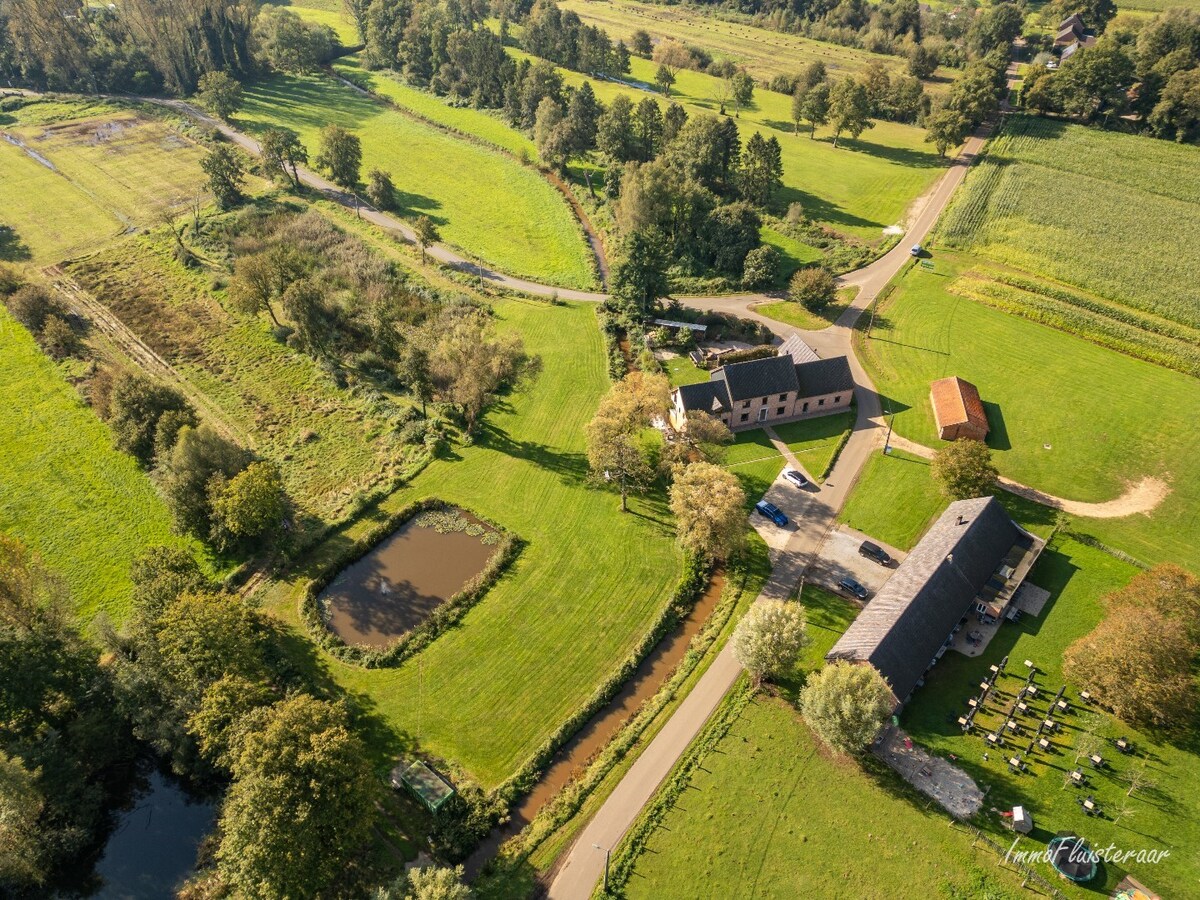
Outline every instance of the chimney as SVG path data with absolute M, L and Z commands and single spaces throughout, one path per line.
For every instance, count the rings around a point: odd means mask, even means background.
M 956 521 L 956 525 L 962 526 L 965 523 L 965 519 L 962 515 L 958 515 Z

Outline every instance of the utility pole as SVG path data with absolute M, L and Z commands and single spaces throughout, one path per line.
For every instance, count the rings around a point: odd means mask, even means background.
M 603 878 L 603 893 L 608 894 L 609 868 L 610 854 L 610 850 L 594 842 L 593 847 L 603 851 L 605 855 L 604 871 Z
M 888 417 L 888 429 L 885 441 L 884 454 L 888 455 L 890 451 L 890 439 L 892 432 L 894 416 L 889 409 L 885 408 L 884 412 Z

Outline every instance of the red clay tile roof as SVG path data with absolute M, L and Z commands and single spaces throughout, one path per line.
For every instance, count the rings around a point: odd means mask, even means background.
M 931 386 L 931 395 L 935 418 L 939 429 L 945 426 L 969 423 L 987 431 L 988 425 L 986 414 L 977 389 L 974 385 L 956 376 L 952 376 L 934 381 Z

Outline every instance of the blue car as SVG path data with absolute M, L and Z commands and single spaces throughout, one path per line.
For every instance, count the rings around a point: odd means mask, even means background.
M 789 521 L 787 517 L 778 507 L 771 503 L 764 500 L 756 503 L 755 510 L 760 514 L 769 519 L 778 526 L 782 527 L 787 526 Z

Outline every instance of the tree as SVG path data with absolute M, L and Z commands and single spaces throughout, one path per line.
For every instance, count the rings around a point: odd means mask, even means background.
M 836 298 L 836 280 L 829 270 L 821 266 L 812 266 L 796 270 L 789 283 L 788 294 L 789 299 L 799 304 L 811 312 L 819 313 Z
M 376 815 L 377 784 L 361 740 L 350 730 L 344 708 L 300 693 L 258 714 L 255 728 L 248 729 L 233 752 L 233 780 L 223 807 L 219 832 L 222 838 L 215 857 L 223 881 L 237 893 L 249 897 L 311 897 L 346 893 L 333 889 L 370 840 Z
M 208 486 L 214 476 L 220 475 L 227 479 L 232 478 L 250 463 L 248 452 L 224 438 L 205 423 L 196 428 L 185 427 L 180 431 L 177 442 L 166 460 L 159 460 L 162 471 L 161 487 L 177 527 L 182 531 L 206 538 L 212 532 L 211 503 Z
M 864 85 L 851 77 L 847 76 L 835 84 L 830 92 L 828 112 L 829 122 L 834 134 L 833 147 L 837 147 L 840 136 L 844 133 L 855 139 L 866 129 L 874 126 L 870 119 L 871 105 L 867 89 Z
M 522 340 L 514 334 L 494 335 L 490 319 L 486 313 L 468 307 L 461 309 L 450 308 L 431 326 L 434 337 L 430 342 L 429 365 L 430 380 L 436 394 L 441 400 L 454 406 L 461 413 L 467 434 L 473 433 L 480 417 L 499 389 L 513 381 L 528 361 Z
M 637 149 L 637 159 L 648 161 L 656 157 L 663 147 L 663 134 L 664 124 L 663 117 L 658 101 L 648 96 L 641 100 L 636 108 L 632 122 L 634 142 Z
M 663 119 L 663 134 L 662 138 L 664 146 L 672 142 L 688 121 L 688 115 L 682 105 L 676 102 L 668 103 Z
M 934 47 L 921 43 L 914 45 L 908 56 L 907 70 L 910 74 L 923 80 L 932 77 L 936 71 L 940 62 L 938 51 Z
M 359 185 L 362 156 L 361 143 L 358 137 L 337 125 L 327 125 L 320 132 L 320 150 L 315 161 L 317 167 L 328 173 L 332 181 L 344 190 L 355 192 Z
M 773 197 L 782 187 L 783 168 L 781 147 L 775 135 L 765 140 L 759 132 L 755 132 L 748 141 L 742 156 L 742 167 L 740 175 L 740 188 L 742 195 L 747 201 L 764 207 L 769 205 Z
M 290 9 L 274 6 L 264 6 L 256 18 L 254 30 L 261 58 L 274 70 L 303 75 L 313 73 L 332 58 L 338 43 L 335 33 L 329 26 L 305 21 Z
M 752 677 L 756 685 L 790 670 L 809 641 L 806 629 L 805 607 L 794 601 L 760 600 L 755 602 L 738 624 L 731 639 L 731 646 L 734 657 Z
M 943 494 L 952 500 L 960 500 L 991 495 L 994 491 L 999 474 L 991 458 L 991 451 L 983 442 L 966 439 L 959 439 L 938 450 L 931 464 L 931 473 L 940 486 Z
M 470 887 L 463 882 L 465 872 L 461 865 L 452 869 L 433 865 L 410 869 L 406 875 L 399 877 L 392 886 L 377 891 L 372 900 L 472 900 L 474 895 Z
M 667 295 L 669 288 L 667 273 L 668 263 L 664 241 L 660 233 L 653 229 L 638 229 L 629 234 L 623 243 L 621 255 L 613 268 L 612 279 L 612 294 L 615 299 L 641 315 L 647 315 L 652 311 L 657 300 Z
M 636 55 L 648 59 L 651 57 L 653 50 L 652 40 L 650 35 L 645 29 L 638 29 L 631 36 L 630 50 Z
M 659 65 L 655 75 L 655 82 L 663 95 L 669 97 L 671 88 L 676 81 L 675 68 L 665 63 Z
M 295 247 L 285 244 L 276 244 L 266 251 L 237 258 L 234 267 L 234 277 L 230 284 L 228 295 L 235 309 L 253 316 L 265 310 L 278 328 L 280 324 L 271 301 L 281 297 L 292 283 L 305 276 L 310 267 L 310 262 Z
M 735 106 L 735 115 L 740 113 L 740 109 L 750 105 L 753 99 L 754 85 L 753 78 L 744 69 L 740 69 L 730 78 L 730 94 Z
M 558 102 L 550 97 L 544 97 L 538 107 L 534 129 L 534 141 L 539 155 L 546 164 L 556 171 L 560 171 L 565 167 L 567 158 L 571 151 L 570 131 L 565 122 L 562 109 Z
M 944 158 L 950 148 L 958 146 L 964 139 L 969 129 L 969 124 L 961 112 L 950 108 L 943 108 L 927 117 L 925 121 L 927 131 L 924 142 L 934 144 L 940 157 Z
M 368 174 L 368 180 L 366 192 L 368 200 L 377 210 L 392 210 L 395 206 L 395 189 L 390 174 L 377 168 L 373 168 Z
M 243 103 L 243 91 L 241 83 L 226 72 L 220 71 L 209 71 L 200 77 L 197 96 L 201 103 L 221 119 L 228 121 L 232 115 L 240 109 Z
M 805 92 L 802 113 L 804 120 L 810 122 L 810 139 L 815 139 L 815 130 L 817 126 L 828 124 L 829 117 L 830 88 L 828 82 L 822 81 Z
M 743 269 L 742 286 L 747 289 L 754 290 L 765 288 L 774 283 L 779 273 L 780 257 L 778 251 L 769 245 L 764 244 L 750 251 L 746 256 Z
M 696 556 L 721 560 L 726 559 L 740 548 L 744 541 L 746 528 L 745 493 L 736 477 L 727 470 L 707 462 L 696 462 L 689 465 L 674 479 L 670 491 L 670 504 L 677 521 L 678 542 L 683 549 Z
M 622 512 L 628 510 L 627 495 L 644 490 L 654 476 L 647 449 L 640 439 L 654 417 L 663 415 L 668 406 L 666 376 L 632 372 L 614 386 L 602 401 L 592 421 L 587 427 L 587 454 L 592 477 L 598 483 L 615 485 L 620 492 Z
M 1193 723 L 1199 695 L 1191 673 L 1200 649 L 1200 579 L 1174 566 L 1158 566 L 1133 578 L 1126 587 L 1103 598 L 1105 617 L 1092 631 L 1069 646 L 1064 653 L 1063 668 L 1066 678 L 1092 692 L 1099 702 L 1124 721 L 1138 727 L 1181 730 Z
M 185 593 L 203 593 L 211 587 L 193 555 L 184 549 L 159 545 L 148 548 L 134 558 L 131 568 L 131 580 L 133 584 L 133 605 L 144 615 L 158 615 L 170 603 Z
M 682 467 L 698 460 L 711 463 L 719 463 L 724 456 L 724 448 L 733 442 L 733 435 L 721 420 L 705 412 L 694 410 L 687 412 L 685 426 L 682 431 L 672 431 L 671 440 L 663 455 L 664 463 L 671 467 Z
M 243 198 L 242 191 L 245 171 L 240 158 L 234 149 L 227 145 L 219 143 L 200 161 L 200 166 L 209 179 L 209 187 L 220 208 L 227 210 L 239 204 Z
M 24 766 L 22 760 L 0 750 L 0 885 L 13 888 L 39 885 L 44 881 L 46 873 L 38 865 L 40 835 L 38 826 L 45 802 L 37 784 L 40 772 L 32 772 Z
M 46 319 L 40 338 L 40 344 L 47 354 L 54 359 L 59 360 L 79 354 L 82 348 L 82 343 L 79 337 L 66 319 L 56 315 L 51 315 Z
M 633 127 L 633 103 L 624 93 L 617 95 L 598 119 L 596 143 L 598 151 L 612 163 L 623 163 L 638 157 L 638 150 Z
M 582 156 L 596 148 L 599 119 L 603 109 L 596 97 L 590 82 L 585 81 L 580 87 L 571 93 L 565 116 L 565 126 L 568 148 L 568 156 Z
M 290 180 L 295 187 L 300 187 L 299 166 L 308 163 L 307 152 L 296 133 L 286 128 L 270 128 L 263 133 L 260 143 L 261 158 L 265 173 L 271 178 L 282 177 Z
M 153 463 L 157 449 L 170 450 L 169 446 L 159 448 L 157 431 L 160 420 L 166 413 L 174 411 L 184 414 L 183 424 L 197 425 L 195 412 L 185 397 L 175 389 L 138 374 L 123 372 L 113 379 L 108 400 L 107 415 L 117 448 L 133 456 L 146 467 Z
M 422 265 L 427 262 L 427 251 L 428 247 L 438 242 L 441 238 L 438 228 L 428 215 L 421 215 L 416 221 L 414 227 L 414 234 L 421 251 Z
M 326 353 L 327 336 L 337 329 L 335 315 L 325 300 L 325 290 L 311 278 L 299 278 L 288 285 L 281 298 L 284 311 L 294 326 L 296 339 L 303 348 L 312 355 L 319 357 Z
M 32 283 L 16 288 L 6 302 L 6 306 L 14 318 L 35 336 L 39 336 L 49 317 L 54 316 L 61 317 L 66 314 L 65 308 L 54 291 L 48 286 L 38 283 Z
M 280 472 L 273 462 L 253 462 L 228 481 L 217 479 L 209 485 L 213 525 L 213 543 L 220 549 L 228 549 L 242 541 L 256 541 L 269 536 L 282 527 L 287 511 L 287 499 Z
M 800 711 L 807 724 L 824 743 L 835 751 L 848 754 L 857 754 L 870 744 L 895 706 L 896 701 L 886 681 L 873 666 L 852 664 L 845 661 L 837 661 L 809 677 L 800 697 Z

